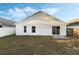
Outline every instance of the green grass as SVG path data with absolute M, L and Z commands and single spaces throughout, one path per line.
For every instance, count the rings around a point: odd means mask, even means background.
M 71 55 L 78 54 L 79 54 L 79 49 L 74 49 L 74 47 L 79 45 L 79 42 L 78 38 L 74 39 L 76 38 L 70 38 L 66 40 L 63 40 L 58 39 L 56 40 L 50 36 L 20 36 L 10 35 L 12 36 L 8 36 L 6 37 L 0 38 L 0 55 L 64 55 L 62 54 L 67 55 L 73 54 Z M 60 40 L 60 42 L 58 41 Z

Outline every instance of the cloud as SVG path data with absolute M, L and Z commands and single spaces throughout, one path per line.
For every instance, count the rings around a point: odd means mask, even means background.
M 60 10 L 53 8 L 45 8 L 47 9 L 42 9 L 42 11 L 47 13 L 51 15 L 53 15 L 53 14 L 58 12 Z
M 15 9 L 10 9 L 6 11 L 9 13 L 7 13 L 13 20 L 13 18 L 17 20 L 24 18 L 26 15 L 23 10 L 18 8 L 13 8 Z
M 21 8 L 14 7 L 16 8 L 6 10 L 4 11 L 0 10 L 0 17 L 2 17 L 15 20 L 18 21 L 23 19 L 29 16 L 38 11 L 40 10 L 29 7 Z M 41 11 L 45 12 L 51 15 L 52 15 L 57 12 L 58 12 L 58 9 L 52 8 L 48 8 L 44 9 L 41 9 Z
M 76 9 L 79 10 L 79 8 Z
M 30 7 L 25 7 L 23 10 L 28 13 L 29 12 L 34 13 L 38 11 L 37 9 L 34 9 Z

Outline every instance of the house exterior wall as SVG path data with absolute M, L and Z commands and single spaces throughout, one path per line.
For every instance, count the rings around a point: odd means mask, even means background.
M 55 34 L 52 34 L 52 26 L 54 25 L 42 24 L 34 24 L 30 23 L 32 24 L 25 24 L 27 25 L 22 24 L 16 25 L 16 35 L 46 35 L 51 36 Z M 66 26 L 60 26 L 60 35 L 62 36 L 66 36 Z M 34 33 L 32 33 L 32 26 L 35 26 L 36 28 L 36 32 Z M 24 26 L 27 26 L 27 32 L 25 34 L 24 31 Z M 58 26 L 58 25 L 57 24 L 57 26 Z
M 66 36 L 67 35 L 66 30 L 66 26 L 61 26 L 60 29 L 60 35 L 62 36 Z
M 34 25 L 30 24 L 31 25 L 27 25 L 19 26 L 21 25 L 16 26 L 16 35 L 52 35 L 52 27 L 49 25 L 42 24 L 38 25 L 39 24 Z M 32 26 L 35 26 L 36 28 L 36 32 L 34 33 L 32 33 Z M 25 34 L 24 31 L 24 26 L 27 26 L 27 32 Z
M 79 28 L 79 26 L 67 26 L 67 28 Z
M 2 37 L 14 34 L 15 32 L 15 28 L 0 28 L 0 37 Z

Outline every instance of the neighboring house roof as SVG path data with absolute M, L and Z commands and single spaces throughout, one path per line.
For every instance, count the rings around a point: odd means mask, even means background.
M 79 28 L 79 18 L 75 18 L 77 19 L 69 20 L 71 21 L 67 22 L 66 26 L 68 27 L 66 28 Z
M 18 24 L 21 23 L 25 21 L 28 21 L 34 19 L 38 17 L 45 16 L 49 17 L 51 19 L 44 18 L 46 19 L 42 19 L 40 20 L 44 20 L 50 23 L 53 23 L 51 22 L 55 21 L 55 24 L 61 23 L 65 24 L 65 22 L 53 16 L 47 14 L 47 13 L 40 11 L 37 12 L 30 16 L 25 18 L 25 19 L 20 22 L 16 23 Z
M 0 23 L 1 23 L 8 26 L 10 25 L 14 25 L 15 22 L 16 24 L 16 22 L 8 19 L 2 18 L 0 18 Z
M 69 26 L 74 26 L 74 24 L 78 25 L 79 23 L 79 18 L 75 18 L 77 19 L 73 19 L 67 22 L 66 25 Z

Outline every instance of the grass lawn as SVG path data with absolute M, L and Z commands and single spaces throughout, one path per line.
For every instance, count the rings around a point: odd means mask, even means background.
M 0 38 L 0 55 L 63 55 L 64 53 L 64 55 L 79 54 L 79 39 L 77 38 L 70 38 L 66 40 L 65 38 L 65 40 L 61 39 L 55 39 L 50 36 L 20 36 L 10 35 L 12 36 L 8 36 L 6 37 Z

